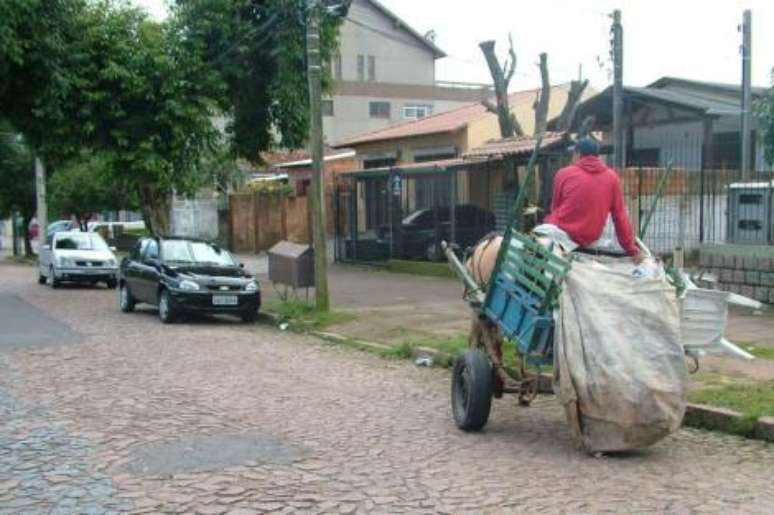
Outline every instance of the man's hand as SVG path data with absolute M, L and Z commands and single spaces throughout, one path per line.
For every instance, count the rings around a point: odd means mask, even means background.
M 643 263 L 646 257 L 642 252 L 638 252 L 636 255 L 632 256 L 632 259 L 635 264 L 635 265 L 639 265 Z

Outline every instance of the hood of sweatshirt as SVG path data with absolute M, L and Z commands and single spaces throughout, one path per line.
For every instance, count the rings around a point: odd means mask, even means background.
M 595 174 L 604 172 L 607 168 L 604 162 L 597 156 L 584 156 L 576 161 L 575 165 L 577 166 L 586 172 L 591 174 Z

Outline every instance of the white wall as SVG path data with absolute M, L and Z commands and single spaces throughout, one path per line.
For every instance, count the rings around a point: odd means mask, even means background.
M 218 239 L 219 234 L 218 211 L 218 204 L 216 198 L 186 200 L 176 198 L 173 202 L 171 213 L 171 229 L 173 235 L 185 237 L 198 238 L 213 241 Z
M 435 81 L 435 59 L 431 50 L 406 31 L 398 28 L 385 16 L 365 0 L 353 0 L 348 16 L 357 23 L 345 19 L 340 31 L 340 53 L 342 57 L 342 80 L 358 81 L 357 66 L 357 55 L 373 55 L 376 59 L 376 81 L 380 82 L 427 85 L 433 85 Z M 368 70 L 366 57 L 366 80 Z

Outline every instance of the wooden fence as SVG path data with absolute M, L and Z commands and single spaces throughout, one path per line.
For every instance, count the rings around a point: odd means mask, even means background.
M 229 195 L 231 245 L 233 252 L 256 253 L 268 250 L 278 242 L 283 240 L 299 243 L 311 243 L 311 218 L 308 197 L 275 193 L 239 193 Z M 326 207 L 328 234 L 333 232 L 333 214 L 332 195 L 329 195 Z

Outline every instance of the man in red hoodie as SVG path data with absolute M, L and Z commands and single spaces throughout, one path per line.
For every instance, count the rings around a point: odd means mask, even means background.
M 575 163 L 558 171 L 554 178 L 551 211 L 543 223 L 555 225 L 564 231 L 580 248 L 587 248 L 599 239 L 607 223 L 608 215 L 612 216 L 618 241 L 623 249 L 639 264 L 643 259 L 636 244 L 634 234 L 626 211 L 619 177 L 613 169 L 607 167 L 599 157 L 599 144 L 593 139 L 587 137 L 577 140 L 575 147 L 576 159 Z

